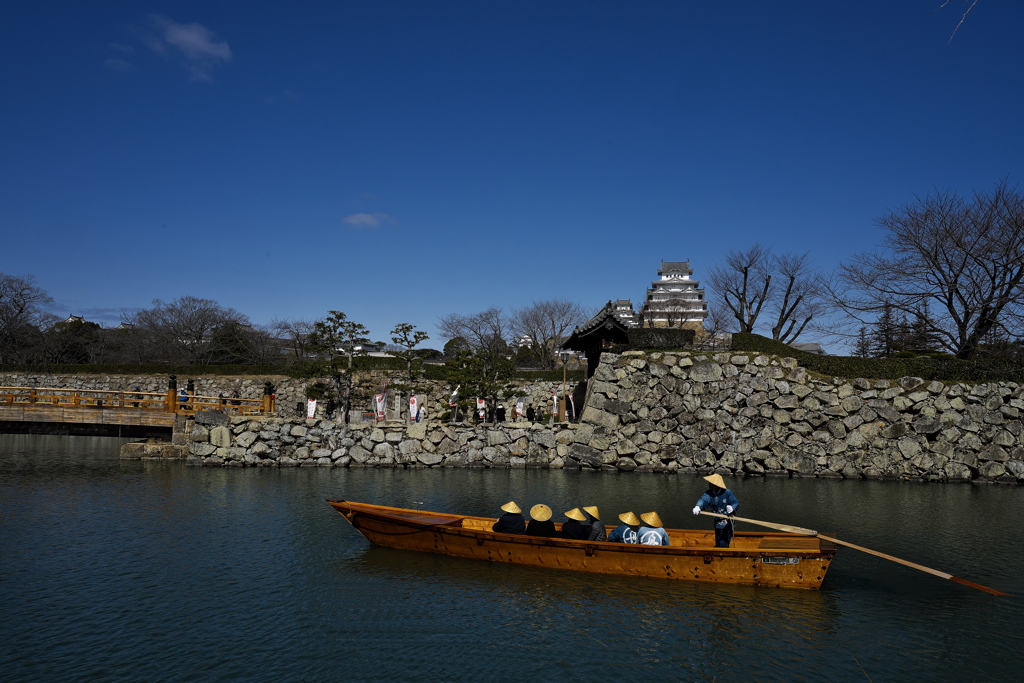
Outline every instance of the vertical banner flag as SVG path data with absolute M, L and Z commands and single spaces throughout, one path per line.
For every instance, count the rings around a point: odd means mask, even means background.
M 313 399 L 309 399 L 307 402 L 307 419 L 314 419 L 315 417 L 317 401 Z
M 375 394 L 374 398 L 375 410 L 375 420 L 385 420 L 386 393 L 381 393 L 379 394 Z
M 477 397 L 476 402 L 478 414 L 481 419 L 484 419 L 486 415 L 486 409 L 485 402 L 483 398 Z
M 411 395 L 409 399 L 409 414 L 410 420 L 415 421 L 417 420 L 418 412 L 418 404 L 416 395 Z
M 524 414 L 524 400 L 522 397 L 518 397 L 516 405 L 516 414 L 521 418 Z
M 566 396 L 566 407 L 567 405 L 566 413 L 570 420 L 575 420 L 576 411 L 572 393 L 568 393 Z
M 449 406 L 452 407 L 456 406 L 457 402 L 457 396 L 461 385 L 457 385 L 457 386 L 451 395 L 449 401 Z
M 558 403 L 558 399 L 556 391 L 553 390 L 552 393 L 553 405 L 552 412 L 554 416 L 559 416 Z

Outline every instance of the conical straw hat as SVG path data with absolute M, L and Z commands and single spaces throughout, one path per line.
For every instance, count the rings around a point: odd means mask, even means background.
M 655 528 L 664 526 L 659 516 L 654 510 L 640 515 L 640 517 L 647 526 Z
M 631 511 L 623 513 L 618 516 L 619 520 L 628 525 L 635 526 L 641 524 L 641 520 Z
M 716 473 L 703 478 L 704 480 L 717 487 L 723 489 L 727 488 L 723 479 L 721 475 Z
M 584 515 L 577 507 L 571 510 L 564 513 L 566 517 L 582 522 L 587 520 Z
M 517 504 L 513 501 L 509 501 L 509 502 L 502 506 L 500 509 L 506 512 L 515 514 L 517 513 L 521 513 L 521 510 Z
M 548 521 L 552 515 L 552 511 L 550 507 L 544 504 L 536 504 L 530 509 L 530 514 L 533 519 L 537 521 Z
M 597 506 L 587 506 L 582 509 L 596 519 L 600 520 L 599 510 Z

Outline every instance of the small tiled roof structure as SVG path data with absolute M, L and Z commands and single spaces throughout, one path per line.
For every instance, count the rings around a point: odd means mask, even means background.
M 588 365 L 587 377 L 592 377 L 599 363 L 601 351 L 612 348 L 616 344 L 628 344 L 628 329 L 636 325 L 619 314 L 616 304 L 622 303 L 609 301 L 595 316 L 575 329 L 570 337 L 561 344 L 562 348 L 584 353 L 587 357 Z

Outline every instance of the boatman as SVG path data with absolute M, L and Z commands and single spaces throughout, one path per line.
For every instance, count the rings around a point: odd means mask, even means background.
M 710 484 L 708 490 L 700 497 L 692 511 L 694 515 L 699 515 L 702 510 L 725 515 L 732 515 L 738 507 L 739 503 L 735 495 L 725 487 L 725 483 L 721 475 L 716 473 L 703 478 Z M 733 536 L 734 528 L 732 519 L 716 518 L 715 525 L 715 531 L 716 547 L 729 547 Z
M 608 541 L 630 544 L 639 544 L 638 531 L 642 521 L 631 511 L 618 515 L 619 520 L 624 523 L 612 531 L 608 537 Z
M 510 501 L 500 508 L 504 513 L 496 522 L 492 527 L 492 531 L 500 533 L 523 534 L 526 532 L 525 521 L 522 515 L 519 507 L 514 501 Z

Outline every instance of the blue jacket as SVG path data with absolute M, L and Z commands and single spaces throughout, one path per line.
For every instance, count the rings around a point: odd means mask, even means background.
M 608 537 L 608 541 L 631 544 L 639 544 L 638 533 L 629 526 L 624 524 L 613 530 Z
M 700 498 L 695 505 L 703 510 L 719 514 L 727 514 L 726 509 L 726 505 L 731 505 L 734 513 L 738 508 L 739 502 L 735 495 L 727 488 L 717 495 L 713 495 L 710 488 Z M 716 518 L 715 525 L 716 528 L 724 528 L 729 524 L 729 520 Z
M 645 526 L 641 526 L 638 533 L 638 538 L 639 544 L 650 545 L 659 545 L 666 546 L 670 545 L 668 535 L 664 528 L 659 527 L 655 528 Z

